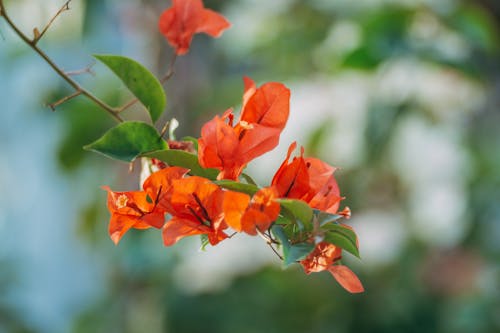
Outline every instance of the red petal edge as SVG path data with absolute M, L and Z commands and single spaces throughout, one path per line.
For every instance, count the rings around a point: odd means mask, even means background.
M 340 285 L 350 293 L 359 293 L 364 292 L 364 288 L 358 277 L 346 266 L 342 265 L 333 265 L 328 268 L 328 270 Z

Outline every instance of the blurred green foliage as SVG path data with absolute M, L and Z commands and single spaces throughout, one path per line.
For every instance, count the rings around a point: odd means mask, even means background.
M 64 138 L 61 141 L 57 153 L 60 166 L 67 171 L 72 171 L 83 163 L 85 158 L 89 158 L 89 154 L 82 149 L 76 149 L 76 147 L 82 147 L 88 144 L 97 138 L 113 124 L 109 117 L 105 114 L 97 107 L 87 100 L 79 99 L 65 105 L 60 112 L 59 112 L 66 122 Z

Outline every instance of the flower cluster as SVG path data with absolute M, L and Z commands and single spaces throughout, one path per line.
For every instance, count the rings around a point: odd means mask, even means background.
M 351 216 L 348 207 L 338 211 L 342 198 L 334 176 L 335 168 L 317 158 L 305 157 L 303 147 L 298 156 L 291 158 L 298 145 L 291 143 L 286 157 L 268 185 L 264 187 L 258 187 L 251 177 L 243 172 L 249 162 L 275 148 L 289 117 L 290 91 L 283 83 L 270 82 L 257 87 L 254 81 L 245 77 L 242 104 L 238 122 L 232 108 L 203 124 L 198 142 L 180 141 L 169 141 L 148 152 L 139 151 L 138 156 L 145 158 L 154 166 L 153 172 L 144 180 L 141 191 L 115 192 L 108 188 L 108 208 L 111 214 L 109 229 L 111 239 L 117 244 L 129 229 L 161 228 L 164 246 L 170 246 L 187 236 L 201 235 L 204 242 L 214 245 L 238 233 L 261 236 L 286 264 L 300 263 L 307 274 L 327 270 L 347 290 L 354 293 L 364 291 L 360 281 L 352 271 L 341 263 L 343 250 L 359 256 L 356 234 L 340 220 Z M 195 33 L 203 32 L 216 37 L 231 25 L 222 15 L 205 8 L 200 0 L 173 0 L 173 5 L 160 16 L 159 28 L 178 56 L 187 53 Z

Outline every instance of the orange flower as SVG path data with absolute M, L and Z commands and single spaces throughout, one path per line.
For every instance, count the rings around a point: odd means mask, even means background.
M 161 14 L 159 22 L 159 31 L 166 37 L 168 41 L 175 49 L 176 54 L 182 55 L 188 52 L 194 33 L 205 33 L 213 37 L 219 37 L 225 29 L 229 28 L 230 24 L 223 16 L 212 10 L 205 9 L 201 0 L 173 0 L 173 5 Z
M 333 174 L 336 169 L 321 160 L 314 158 L 303 158 L 304 151 L 302 147 L 300 157 L 295 157 L 289 162 L 291 154 L 296 147 L 295 142 L 290 145 L 286 158 L 274 176 L 271 184 L 276 187 L 278 192 L 278 197 L 299 199 L 305 201 L 313 208 L 321 210 L 333 214 L 337 212 L 341 198 L 338 186 Z
M 328 270 L 341 286 L 348 291 L 352 293 L 359 293 L 365 291 L 358 277 L 346 266 L 334 264 L 341 259 L 341 251 L 342 249 L 332 244 L 326 242 L 322 242 L 317 244 L 315 248 L 306 258 L 300 262 L 303 267 L 306 274 Z
M 245 90 L 240 122 L 233 126 L 234 116 L 231 109 L 227 110 L 222 117 L 217 116 L 203 126 L 201 132 L 201 137 L 198 141 L 199 145 L 198 154 L 200 164 L 207 168 L 216 168 L 220 170 L 217 179 L 226 179 L 237 180 L 245 167 L 251 160 L 273 149 L 278 144 L 280 134 L 288 120 L 290 92 L 283 84 L 271 82 L 257 88 L 252 80 L 245 78 Z
M 111 213 L 111 217 L 109 225 L 109 235 L 116 245 L 122 237 L 130 228 L 141 229 L 146 229 L 151 227 L 160 228 L 164 225 L 164 216 L 166 211 L 163 207 L 166 195 L 169 191 L 171 186 L 172 180 L 183 177 L 189 170 L 177 167 L 169 167 L 154 173 L 145 180 L 143 187 L 145 191 L 113 192 L 109 187 L 105 186 L 102 188 L 108 191 L 108 208 Z
M 242 231 L 251 235 L 256 235 L 258 231 L 262 232 L 266 231 L 277 218 L 280 211 L 280 205 L 275 201 L 276 193 L 274 188 L 262 188 L 251 198 L 246 194 L 237 192 L 227 191 L 225 194 L 223 206 L 224 210 L 225 220 L 228 225 L 236 231 L 240 232 Z
M 148 195 L 152 202 L 156 202 L 156 209 L 165 212 L 169 211 L 169 198 L 171 191 L 173 181 L 179 179 L 183 178 L 190 170 L 184 168 L 178 167 L 167 167 L 151 174 L 144 182 L 143 187 L 144 190 Z
M 173 181 L 171 190 L 168 198 L 167 211 L 172 215 L 172 219 L 168 221 L 163 228 L 163 240 L 166 247 L 174 244 L 183 237 L 200 234 L 207 234 L 210 243 L 214 245 L 228 237 L 223 230 L 227 228 L 224 218 L 222 206 L 224 197 L 224 191 L 216 185 L 212 183 L 207 179 L 201 177 L 194 176 Z
M 245 89 L 244 92 L 242 110 L 240 119 L 240 123 L 256 124 L 281 130 L 285 127 L 289 114 L 289 110 L 290 90 L 280 83 L 272 82 L 265 83 L 257 89 L 254 81 L 247 77 L 243 77 Z
M 111 213 L 111 217 L 109 225 L 109 233 L 113 242 L 117 244 L 125 233 L 131 228 L 142 229 L 146 229 L 151 227 L 162 228 L 164 221 L 164 213 L 154 210 L 155 206 L 152 202 L 148 201 L 147 193 L 142 191 L 118 192 L 113 192 L 109 187 L 105 186 L 102 188 L 108 191 L 108 208 Z
M 319 272 L 328 269 L 333 263 L 341 258 L 341 253 L 342 249 L 332 244 L 326 242 L 322 242 L 317 244 L 313 251 L 306 258 L 300 262 L 302 265 L 306 274 L 310 274 L 312 272 Z

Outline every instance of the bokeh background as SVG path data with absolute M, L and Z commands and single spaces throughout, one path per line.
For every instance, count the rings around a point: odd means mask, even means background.
M 177 134 L 197 136 L 201 125 L 215 114 L 241 104 L 244 74 L 259 82 L 281 81 L 292 89 L 292 105 L 289 123 L 276 151 L 253 162 L 249 168 L 262 186 L 268 183 L 293 140 L 305 146 L 307 155 L 319 157 L 341 168 L 336 174 L 345 202 L 354 211 L 350 223 L 359 234 L 362 261 L 348 256 L 347 262 L 362 279 L 367 292 L 355 296 L 344 292 L 328 273 L 306 276 L 298 266 L 283 270 L 278 260 L 260 239 L 239 236 L 201 253 L 198 239 L 183 240 L 173 248 L 163 248 L 159 231 L 129 232 L 116 248 L 108 237 L 105 192 L 98 188 L 105 183 L 118 191 L 138 188 L 137 169 L 129 174 L 128 166 L 82 150 L 82 146 L 98 138 L 114 121 L 83 98 L 73 99 L 52 113 L 46 105 L 72 92 L 67 85 L 0 20 L 0 332 L 239 332 L 244 333 L 319 332 L 379 332 L 500 333 L 500 3 L 495 0 L 270 0 L 205 0 L 206 6 L 222 12 L 234 25 L 217 41 L 197 34 L 189 54 L 177 60 L 174 77 L 167 83 L 168 108 L 160 124 L 175 116 L 182 124 Z M 93 63 L 91 54 L 119 54 L 138 59 L 159 76 L 166 71 L 172 52 L 157 30 L 158 14 L 169 6 L 169 1 L 109 0 L 73 0 L 70 11 L 60 16 L 39 45 L 66 71 L 92 66 L 95 75 L 80 75 L 77 80 L 111 104 L 119 105 L 130 97 L 123 86 L 103 65 Z M 62 0 L 4 0 L 11 16 L 26 33 L 43 26 L 62 4 Z M 146 120 L 142 110 L 130 110 L 127 116 Z

